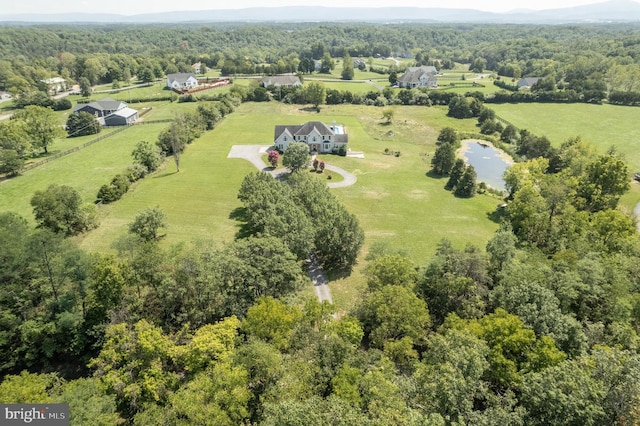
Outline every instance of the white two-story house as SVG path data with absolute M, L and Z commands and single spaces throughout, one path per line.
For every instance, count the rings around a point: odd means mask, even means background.
M 310 152 L 323 153 L 328 153 L 337 152 L 342 148 L 346 149 L 348 142 L 348 135 L 346 134 L 344 126 L 335 124 L 330 126 L 318 121 L 312 121 L 299 125 L 279 125 L 275 126 L 274 139 L 274 147 L 282 151 L 286 150 L 289 143 L 294 142 L 305 142 L 309 147 Z

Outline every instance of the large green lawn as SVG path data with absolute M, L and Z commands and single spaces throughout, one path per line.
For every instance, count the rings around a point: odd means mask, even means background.
M 526 129 L 539 136 L 546 136 L 554 146 L 558 146 L 569 138 L 579 136 L 584 140 L 596 146 L 599 151 L 603 153 L 613 146 L 623 155 L 630 168 L 630 172 L 640 171 L 640 127 L 638 123 L 640 116 L 640 110 L 636 107 L 584 104 L 489 104 L 488 106 L 496 111 L 497 115 L 507 120 L 520 129 Z M 631 192 L 622 198 L 622 204 L 628 211 L 632 211 L 636 203 L 640 201 L 640 185 L 633 183 Z
M 294 124 L 312 120 L 334 121 L 347 125 L 352 151 L 364 151 L 365 159 L 323 156 L 324 160 L 356 174 L 358 182 L 352 187 L 333 190 L 337 197 L 358 217 L 367 235 L 362 257 L 374 241 L 386 241 L 390 246 L 405 252 L 418 264 L 425 265 L 441 238 L 448 238 L 459 248 L 469 243 L 483 247 L 498 226 L 488 218 L 500 200 L 486 196 L 479 196 L 472 199 L 459 199 L 443 189 L 444 181 L 426 176 L 438 131 L 443 126 L 454 126 L 469 131 L 475 126 L 471 120 L 455 121 L 447 117 L 445 108 L 397 107 L 394 124 L 384 125 L 380 108 L 360 106 L 323 107 L 320 114 L 295 106 L 272 103 L 248 103 L 241 106 L 214 129 L 189 146 L 181 159 L 181 172 L 176 174 L 173 162 L 168 161 L 164 170 L 141 181 L 116 204 L 100 207 L 101 227 L 80 239 L 84 248 L 98 251 L 109 250 L 113 241 L 127 232 L 127 226 L 141 209 L 157 205 L 168 215 L 166 245 L 205 238 L 212 239 L 220 244 L 232 240 L 240 225 L 231 215 L 241 204 L 236 198 L 243 176 L 256 170 L 249 162 L 241 159 L 228 159 L 227 155 L 233 144 L 271 144 L 275 124 Z M 343 309 L 350 307 L 364 283 L 361 273 L 363 258 L 351 277 L 335 281 L 332 286 L 336 303 Z M 400 157 L 384 155 L 385 148 L 401 152 Z
M 27 171 L 21 176 L 0 182 L 0 211 L 14 211 L 28 219 L 32 219 L 30 199 L 34 192 L 45 189 L 52 183 L 70 186 L 78 190 L 84 202 L 93 202 L 100 186 L 109 182 L 113 176 L 125 170 L 132 162 L 131 153 L 138 142 L 142 140 L 155 141 L 160 131 L 168 125 L 166 123 L 135 126 L 131 126 L 124 131 L 81 150 L 55 160 L 34 169 Z
M 231 146 L 237 144 L 272 144 L 274 125 L 300 123 L 311 120 L 343 123 L 348 129 L 350 150 L 364 152 L 364 159 L 323 155 L 325 162 L 344 168 L 357 176 L 358 180 L 354 186 L 331 190 L 358 217 L 366 235 L 365 245 L 358 265 L 351 276 L 333 281 L 334 299 L 342 310 L 351 306 L 364 284 L 362 259 L 373 243 L 383 241 L 393 248 L 404 251 L 419 265 L 426 265 L 441 238 L 449 238 L 458 249 L 472 243 L 482 248 L 498 226 L 491 218 L 501 200 L 490 196 L 478 196 L 471 199 L 459 199 L 443 189 L 445 181 L 426 176 L 435 147 L 434 143 L 440 129 L 448 125 L 466 133 L 477 131 L 475 120 L 457 120 L 446 117 L 447 107 L 420 107 L 394 106 L 394 121 L 387 125 L 382 117 L 382 108 L 349 105 L 323 106 L 319 114 L 302 106 L 271 103 L 246 103 L 191 145 L 182 156 L 180 173 L 175 173 L 175 166 L 170 159 L 159 172 L 135 184 L 122 200 L 99 208 L 101 227 L 77 239 L 83 248 L 93 251 L 111 250 L 113 241 L 127 232 L 127 226 L 141 209 L 158 205 L 167 213 L 168 223 L 164 244 L 187 243 L 205 237 L 221 244 L 232 240 L 240 226 L 233 216 L 233 211 L 242 206 L 235 196 L 245 175 L 256 170 L 247 160 L 227 158 Z M 79 190 L 85 201 L 92 202 L 99 187 L 131 163 L 130 151 L 139 140 L 154 140 L 166 124 L 136 126 L 92 146 L 0 184 L 0 211 L 13 210 L 30 218 L 29 198 L 34 191 L 46 188 L 49 183 L 68 184 Z M 631 113 L 634 109 L 580 105 L 536 105 L 530 112 L 536 121 L 526 121 L 527 114 L 514 105 L 495 105 L 498 114 L 537 134 L 546 134 L 557 144 L 572 134 L 568 129 L 556 130 L 558 119 L 542 117 L 542 107 L 552 107 L 556 114 L 565 113 L 562 122 L 580 121 L 582 109 L 597 112 L 600 120 L 611 120 Z M 197 104 L 171 104 L 167 102 L 155 105 L 148 119 L 171 117 L 176 109 L 196 108 Z M 637 137 L 637 131 L 630 123 L 617 123 L 620 135 L 623 127 Z M 586 133 L 587 125 L 582 124 L 584 139 L 596 142 L 598 132 Z M 385 155 L 385 149 L 400 152 L 400 156 Z M 611 143 L 598 145 L 604 150 Z M 634 153 L 629 145 L 624 152 Z
M 323 81 L 322 83 L 326 89 L 330 89 L 344 91 L 348 91 L 352 93 L 365 94 L 371 92 L 379 92 L 378 86 L 384 87 L 388 86 L 388 82 L 383 82 L 375 81 L 371 84 L 366 82 L 358 81 L 344 81 L 338 80 L 336 81 Z M 307 83 L 311 80 L 306 80 Z
M 580 104 L 541 104 L 488 104 L 487 106 L 495 110 L 497 115 L 507 120 L 520 129 L 526 129 L 539 136 L 546 136 L 554 146 L 558 146 L 569 138 L 580 136 L 583 140 L 593 144 L 603 153 L 612 146 L 624 155 L 629 165 L 634 169 L 640 170 L 640 128 L 638 124 L 640 117 L 640 109 L 633 107 L 606 105 Z

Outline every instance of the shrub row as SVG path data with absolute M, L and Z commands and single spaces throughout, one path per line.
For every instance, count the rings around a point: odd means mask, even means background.
M 522 92 L 510 92 L 502 91 L 486 96 L 485 101 L 489 103 L 580 103 L 600 103 L 606 98 L 605 94 L 597 90 L 580 92 L 569 89 L 568 90 L 552 91 Z
M 97 194 L 97 202 L 107 204 L 118 200 L 128 191 L 131 184 L 145 177 L 148 171 L 143 165 L 135 163 L 128 167 L 126 172 L 115 175 L 109 184 L 102 185 Z

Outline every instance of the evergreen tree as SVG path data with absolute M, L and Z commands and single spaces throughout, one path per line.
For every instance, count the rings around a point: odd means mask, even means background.
M 450 178 L 445 186 L 445 189 L 451 190 L 455 188 L 458 184 L 465 172 L 466 166 L 462 159 L 457 159 L 454 165 L 449 174 Z
M 472 165 L 467 166 L 465 171 L 457 185 L 455 191 L 455 195 L 461 197 L 471 197 L 475 194 L 477 185 L 476 182 L 477 175 Z
M 447 143 L 443 143 L 437 147 L 431 162 L 433 172 L 438 175 L 443 176 L 449 174 L 454 166 L 455 158 L 454 145 Z
M 342 79 L 345 80 L 353 80 L 354 74 L 354 72 L 353 61 L 351 57 L 347 52 L 343 58 L 343 64 Z

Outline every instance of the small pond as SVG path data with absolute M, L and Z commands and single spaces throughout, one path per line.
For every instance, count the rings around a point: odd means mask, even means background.
M 462 155 L 466 163 L 474 167 L 477 174 L 477 178 L 479 182 L 484 182 L 490 187 L 501 190 L 505 190 L 504 182 L 502 178 L 505 171 L 511 166 L 512 162 L 507 154 L 490 145 L 477 141 L 465 141 L 463 145 Z

